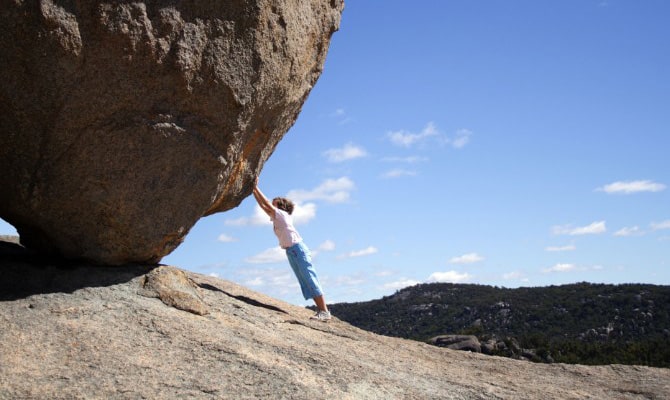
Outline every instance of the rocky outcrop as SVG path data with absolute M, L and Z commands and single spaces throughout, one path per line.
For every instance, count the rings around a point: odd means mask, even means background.
M 61 399 L 84 398 L 116 399 L 163 398 L 226 399 L 627 399 L 663 399 L 670 393 L 670 369 L 615 365 L 593 367 L 558 364 L 539 364 L 441 348 L 405 339 L 387 337 L 360 330 L 335 318 L 329 323 L 310 321 L 311 311 L 264 296 L 227 281 L 169 267 L 137 266 L 100 267 L 27 263 L 16 248 L 0 262 L 0 399 Z M 146 296 L 147 289 L 165 293 L 193 291 L 194 296 L 185 303 L 164 300 L 162 296 Z M 207 314 L 180 306 L 195 298 L 207 307 Z
M 198 1 L 95 1 L 43 0 L 39 1 L 5 1 L 0 9 L 0 178 L 0 216 L 17 228 L 23 244 L 41 252 L 100 263 L 155 262 L 174 249 L 201 216 L 234 208 L 251 192 L 251 184 L 279 141 L 295 121 L 305 99 L 321 73 L 331 36 L 338 28 L 343 6 L 342 0 L 278 1 L 274 0 Z
M 440 335 L 430 339 L 428 343 L 436 346 L 450 348 L 448 349 L 468 351 L 479 353 L 482 352 L 482 347 L 477 337 L 473 335 Z

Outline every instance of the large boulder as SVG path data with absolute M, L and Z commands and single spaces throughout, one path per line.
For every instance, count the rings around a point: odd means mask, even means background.
M 339 27 L 343 0 L 300 0 L 98 1 L 44 0 L 40 1 L 4 1 L 0 11 L 0 179 L 0 217 L 15 226 L 24 245 L 39 252 L 109 264 L 158 261 L 176 247 L 200 217 L 236 207 L 251 191 L 253 181 L 281 138 L 294 123 L 303 104 L 322 70 L 331 36 Z

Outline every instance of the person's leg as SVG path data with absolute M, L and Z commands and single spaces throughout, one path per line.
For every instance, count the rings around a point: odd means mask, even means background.
M 317 307 L 320 311 L 328 311 L 327 305 L 325 299 L 323 295 L 318 295 L 320 296 L 315 296 L 313 299 Z
M 303 292 L 305 295 L 305 299 L 313 298 L 324 295 L 314 267 L 312 263 L 310 252 L 306 245 L 301 242 L 288 249 L 287 250 L 287 255 L 297 277 L 300 282 L 301 286 L 307 293 Z
M 289 263 L 297 279 L 301 289 L 302 294 L 305 299 L 306 300 L 313 296 L 313 293 L 303 276 L 299 261 L 296 254 L 295 250 L 289 248 L 286 252 Z
M 331 316 L 327 306 L 323 292 L 317 277 L 316 272 L 311 261 L 311 255 L 309 250 L 302 242 L 286 250 L 290 263 L 297 277 L 306 300 L 310 297 L 314 300 L 318 310 L 316 315 L 311 318 L 323 321 L 331 320 Z

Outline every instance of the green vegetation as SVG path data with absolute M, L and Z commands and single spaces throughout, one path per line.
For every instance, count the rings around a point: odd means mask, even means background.
M 670 368 L 670 287 L 638 284 L 614 285 L 582 283 L 558 286 L 510 289 L 479 285 L 433 283 L 410 287 L 378 300 L 356 303 L 342 303 L 329 306 L 335 316 L 358 327 L 381 334 L 425 341 L 437 335 L 452 334 L 467 334 L 477 336 L 481 343 L 498 343 L 489 353 L 541 362 L 557 362 L 593 365 L 617 363 Z

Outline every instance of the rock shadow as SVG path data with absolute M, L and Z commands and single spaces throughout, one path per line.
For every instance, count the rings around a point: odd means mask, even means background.
M 283 313 L 287 314 L 289 313 L 275 306 L 263 303 L 249 297 L 240 295 L 234 295 L 227 292 L 219 288 L 209 284 L 205 283 L 196 283 L 199 287 L 206 290 L 217 291 L 222 293 L 230 297 L 243 302 L 252 306 L 268 309 L 274 311 Z
M 76 262 L 37 255 L 19 244 L 11 241 L 0 240 L 0 301 L 9 301 L 21 299 L 36 294 L 61 293 L 71 293 L 81 288 L 109 286 L 124 283 L 147 273 L 159 265 L 150 265 L 99 266 L 82 262 Z

